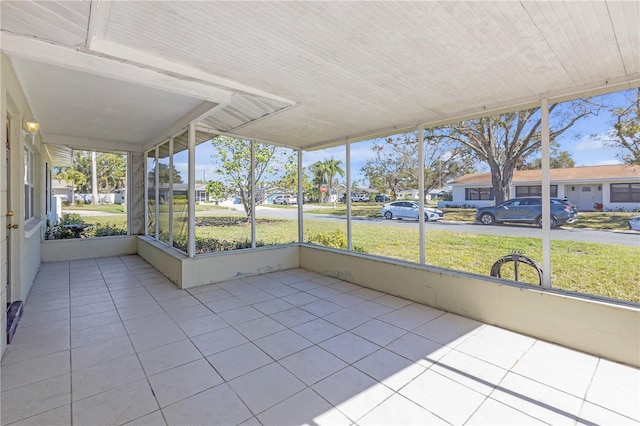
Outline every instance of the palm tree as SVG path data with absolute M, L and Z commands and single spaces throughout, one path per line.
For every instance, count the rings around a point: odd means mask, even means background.
M 88 179 L 83 173 L 77 170 L 68 167 L 56 174 L 56 178 L 60 180 L 64 180 L 71 188 L 72 193 L 71 196 L 71 204 L 75 206 L 75 190 L 76 186 L 81 186 L 86 184 Z
M 344 176 L 344 171 L 341 166 L 342 162 L 341 160 L 336 160 L 332 157 L 328 159 L 316 162 L 310 165 L 309 168 L 314 177 L 313 180 L 313 184 L 319 188 L 323 185 L 327 185 L 327 192 L 331 195 L 334 184 L 334 177 L 338 174 Z M 321 202 L 323 202 L 323 197 L 321 197 Z

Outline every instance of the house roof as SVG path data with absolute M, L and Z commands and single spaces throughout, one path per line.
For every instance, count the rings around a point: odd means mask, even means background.
M 634 181 L 640 181 L 640 165 L 605 165 L 601 166 L 590 166 L 569 168 L 553 169 L 550 170 L 550 176 L 552 181 L 602 180 L 606 180 L 624 178 L 630 178 Z M 453 185 L 490 184 L 491 180 L 491 173 L 482 173 L 480 174 L 467 174 L 453 181 Z M 513 182 L 540 182 L 542 178 L 542 172 L 539 170 L 523 170 L 514 172 Z
M 81 148 L 141 151 L 183 131 L 189 122 L 249 139 L 264 140 L 293 147 L 312 149 L 402 131 L 420 124 L 430 125 L 538 105 L 542 97 L 553 102 L 640 86 L 640 3 L 619 1 L 569 2 L 542 1 L 530 2 L 367 2 L 210 1 L 200 2 L 145 1 L 1 1 L 2 52 L 9 58 L 41 129 L 44 142 Z

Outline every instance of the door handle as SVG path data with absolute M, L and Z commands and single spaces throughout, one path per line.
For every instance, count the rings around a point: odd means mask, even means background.
M 8 211 L 6 215 L 7 217 L 11 217 L 14 216 L 14 212 L 12 211 Z
M 18 229 L 19 225 L 18 224 L 10 225 L 12 224 L 7 224 L 6 227 L 8 230 L 14 229 Z

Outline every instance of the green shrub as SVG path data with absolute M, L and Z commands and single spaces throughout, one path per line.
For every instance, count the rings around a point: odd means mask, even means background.
M 98 224 L 94 225 L 85 232 L 85 236 L 89 237 L 118 236 L 119 235 L 127 235 L 127 230 L 126 228 L 113 225 L 107 223 L 105 224 Z
M 82 224 L 86 224 L 79 214 L 62 214 L 58 222 L 52 224 L 47 218 L 45 234 L 45 240 L 70 239 L 78 238 L 78 234 L 64 225 Z
M 70 214 L 62 214 L 61 218 L 59 220 L 58 224 L 62 226 L 64 225 L 79 224 L 85 224 L 85 222 L 79 214 L 72 213 Z
M 309 235 L 308 241 L 314 243 L 330 247 L 342 249 L 347 249 L 348 245 L 347 238 L 345 233 L 339 230 L 335 230 L 330 232 L 324 233 L 323 232 L 313 233 Z
M 211 253 L 211 252 L 226 251 L 241 249 L 251 248 L 252 244 L 250 240 L 238 241 L 221 240 L 216 238 L 196 237 L 196 254 Z M 178 249 L 184 252 L 187 252 L 187 237 L 185 234 L 184 236 L 174 237 L 173 246 Z M 269 245 L 261 241 L 256 241 L 256 247 L 259 247 Z M 160 239 L 168 240 L 168 235 L 162 234 Z
M 314 243 L 322 245 L 329 247 L 347 250 L 348 244 L 346 233 L 342 231 L 338 230 L 333 230 L 335 231 L 324 233 L 321 232 L 309 234 L 308 242 Z M 354 245 L 352 250 L 355 252 L 366 253 L 366 250 L 360 246 Z

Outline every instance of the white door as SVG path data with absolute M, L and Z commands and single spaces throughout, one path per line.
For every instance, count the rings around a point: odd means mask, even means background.
M 11 252 L 11 241 L 12 217 L 10 192 L 11 188 L 10 153 L 11 141 L 11 119 L 8 115 L 5 120 L 6 140 L 2 149 L 5 151 L 4 176 L 1 177 L 5 180 L 6 190 L 4 193 L 4 204 L 5 209 L 1 213 L 6 217 L 3 222 L 4 228 L 2 234 L 2 241 L 0 241 L 0 269 L 2 272 L 2 283 L 3 291 L 6 291 L 6 302 L 12 302 L 11 289 L 11 270 L 10 266 Z
M 580 190 L 579 194 L 578 209 L 580 211 L 593 211 L 594 209 L 595 196 L 594 192 L 595 188 L 592 186 L 582 186 L 576 188 Z

